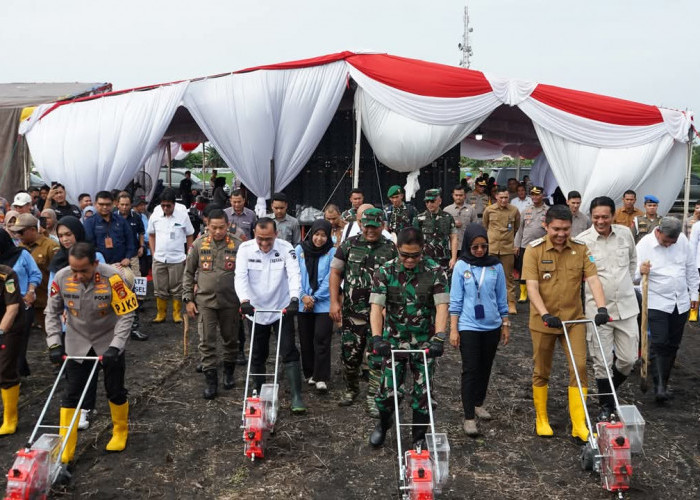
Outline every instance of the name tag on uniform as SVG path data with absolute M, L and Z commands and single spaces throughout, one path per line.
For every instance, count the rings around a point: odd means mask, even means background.
M 112 249 L 113 247 L 113 242 L 112 238 L 108 236 L 109 237 L 105 237 L 104 244 L 105 242 L 105 247 L 108 249 Z
M 138 309 L 138 301 L 136 295 L 126 287 L 126 285 L 119 275 L 113 275 L 109 280 L 112 291 L 112 296 L 111 305 L 117 315 L 124 315 Z

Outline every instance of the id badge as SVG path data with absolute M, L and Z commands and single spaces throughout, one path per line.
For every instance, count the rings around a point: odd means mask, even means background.
M 113 242 L 112 238 L 108 236 L 109 237 L 105 237 L 104 244 L 105 242 L 105 248 L 110 249 L 114 248 L 113 247 Z
M 170 240 L 175 240 L 176 238 L 176 233 L 175 231 L 171 231 L 170 234 Z
M 485 318 L 485 314 L 484 305 L 482 304 L 476 304 L 474 307 L 475 319 L 480 320 Z

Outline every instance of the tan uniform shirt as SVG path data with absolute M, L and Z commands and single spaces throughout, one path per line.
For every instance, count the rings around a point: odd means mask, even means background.
M 543 226 L 545 221 L 545 217 L 549 207 L 543 203 L 541 206 L 537 207 L 533 205 L 527 208 L 523 211 L 519 228 L 515 238 L 515 246 L 519 248 L 523 248 L 533 241 L 544 236 L 547 233 Z
M 111 346 L 123 351 L 130 334 L 133 317 L 137 304 L 135 295 L 128 288 L 115 269 L 108 265 L 99 263 L 91 282 L 87 286 L 74 279 L 71 269 L 67 267 L 57 272 L 51 287 L 46 313 L 45 323 L 48 347 L 61 344 L 62 323 L 61 318 L 65 308 L 67 312 L 65 343 L 65 353 L 70 356 L 86 356 L 92 347 L 97 355 L 101 355 Z M 118 315 L 113 307 L 114 303 L 122 304 L 128 300 L 127 308 L 132 311 Z M 114 275 L 114 283 L 109 282 Z
M 475 191 L 467 193 L 465 203 L 471 205 L 474 210 L 476 211 L 477 217 L 481 217 L 485 208 L 490 204 L 490 198 L 485 192 L 481 194 Z
M 592 227 L 580 234 L 577 239 L 586 243 L 594 259 L 598 274 L 602 284 L 606 300 L 606 306 L 610 315 L 615 320 L 622 320 L 635 316 L 640 312 L 634 290 L 633 280 L 637 262 L 634 238 L 625 226 L 612 224 L 610 236 L 606 237 L 601 235 Z M 598 311 L 590 287 L 586 283 L 586 311 Z
M 572 219 L 571 236 L 572 238 L 578 235 L 584 231 L 591 227 L 591 222 L 589 218 L 584 214 L 579 211 L 575 214 L 572 214 Z
M 471 223 L 476 222 L 478 219 L 476 211 L 473 207 L 465 202 L 460 208 L 454 203 L 444 208 L 444 211 L 453 216 L 457 229 L 457 235 L 458 239 L 457 243 L 459 248 L 461 248 L 463 238 L 466 226 Z
M 632 211 L 628 211 L 623 207 L 619 207 L 616 211 L 613 218 L 613 224 L 617 224 L 625 226 L 631 229 L 634 227 L 634 219 L 639 216 L 643 216 L 644 212 L 635 207 Z
M 520 212 L 516 207 L 510 204 L 503 208 L 496 204 L 487 207 L 484 211 L 482 220 L 484 226 L 487 230 L 489 246 L 489 253 L 492 255 L 510 255 L 514 254 L 514 244 L 515 234 L 520 225 Z
M 569 239 L 564 249 L 560 252 L 554 248 L 547 235 L 530 243 L 525 252 L 522 271 L 522 278 L 526 280 L 537 280 L 539 284 L 539 292 L 549 314 L 559 317 L 563 321 L 584 319 L 580 287 L 583 279 L 597 274 L 594 258 L 585 244 L 576 240 Z M 538 310 L 531 304 L 530 311 L 529 328 L 534 331 L 553 334 L 562 333 L 564 330 L 545 327 Z
M 214 309 L 238 308 L 240 304 L 234 288 L 236 254 L 243 239 L 229 233 L 225 239 L 219 242 L 215 241 L 208 236 L 201 237 L 196 240 L 188 253 L 183 278 L 183 300 L 195 300 L 194 289 L 195 281 L 197 284 L 196 305 Z
M 58 243 L 50 238 L 40 235 L 33 245 L 20 245 L 28 249 L 42 274 L 42 282 L 36 290 L 37 296 L 34 306 L 40 309 L 44 307 L 47 303 L 48 278 L 50 273 L 49 268 L 50 263 L 56 253 L 60 248 Z

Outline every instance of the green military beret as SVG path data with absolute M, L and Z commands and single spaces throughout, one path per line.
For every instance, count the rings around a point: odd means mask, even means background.
M 396 195 L 405 193 L 402 187 L 398 185 L 394 185 L 389 188 L 387 195 L 389 197 Z

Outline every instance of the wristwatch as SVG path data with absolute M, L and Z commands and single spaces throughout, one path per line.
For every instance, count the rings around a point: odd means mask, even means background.
M 502 321 L 502 326 L 509 327 L 511 326 L 511 322 L 509 321 Z
M 183 298 L 182 301 L 182 302 L 186 304 L 192 301 L 190 300 L 192 299 L 187 298 Z

